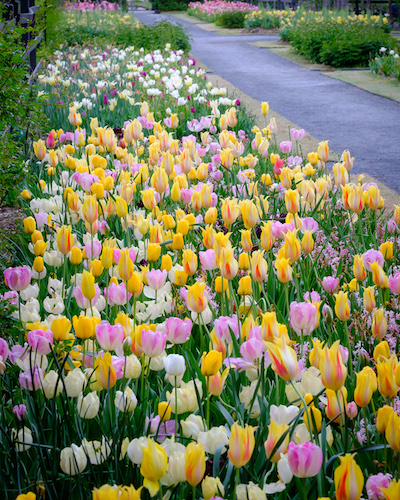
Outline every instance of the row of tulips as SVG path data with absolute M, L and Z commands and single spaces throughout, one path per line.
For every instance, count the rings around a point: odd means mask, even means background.
M 266 126 L 241 129 L 238 119 L 244 110 L 225 100 L 208 100 L 223 92 L 194 77 L 190 85 L 180 73 L 175 77 L 184 87 L 198 86 L 192 94 L 204 96 L 202 115 L 197 107 L 189 120 L 174 111 L 183 95 L 170 93 L 170 110 L 161 121 L 166 92 L 149 97 L 145 85 L 135 97 L 134 113 L 117 130 L 118 108 L 101 112 L 84 125 L 83 107 L 69 106 L 67 124 L 35 142 L 31 176 L 20 196 L 25 208 L 21 265 L 4 270 L 6 290 L 2 297 L 17 325 L 0 339 L 1 404 L 0 421 L 0 482 L 4 498 L 134 498 L 274 499 L 297 498 L 351 500 L 399 499 L 398 460 L 400 449 L 400 366 L 398 354 L 400 274 L 398 229 L 400 222 L 400 207 L 387 214 L 377 185 L 349 182 L 354 160 L 348 150 L 331 166 L 328 141 L 321 142 L 317 151 L 302 154 L 303 130 L 292 129 L 288 140 L 277 144 L 275 119 L 268 119 L 268 103 L 261 103 Z M 166 84 L 172 79 L 166 60 L 179 57 L 168 50 L 151 54 L 129 51 L 132 78 L 139 77 L 142 64 L 159 64 L 159 80 Z M 59 52 L 56 66 L 68 73 L 77 62 Z M 107 89 L 118 81 L 119 66 L 108 67 Z M 91 57 L 96 68 L 94 52 L 81 51 Z

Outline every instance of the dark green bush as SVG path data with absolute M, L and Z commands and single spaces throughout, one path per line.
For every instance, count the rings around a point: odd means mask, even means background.
M 166 44 L 170 43 L 173 50 L 181 50 L 188 52 L 191 48 L 189 36 L 183 26 L 179 24 L 174 24 L 166 21 L 162 21 L 151 26 L 141 26 L 134 29 L 130 34 L 122 33 L 116 37 L 116 44 L 133 45 L 136 47 L 142 47 L 147 50 L 165 49 Z
M 191 0 L 154 0 L 153 7 L 158 10 L 163 11 L 186 11 Z
M 240 28 L 244 28 L 245 19 L 246 13 L 239 11 L 234 12 L 224 12 L 218 15 L 216 22 L 217 25 L 226 28 L 231 29 Z
M 291 40 L 293 47 L 313 62 L 325 64 L 337 67 L 367 66 L 370 59 L 379 53 L 379 49 L 383 46 L 391 48 L 396 45 L 396 40 L 382 30 L 369 25 L 347 22 L 339 23 L 334 20 L 329 20 L 325 22 L 311 21 L 304 23 L 299 23 L 289 31 L 285 33 L 285 38 Z

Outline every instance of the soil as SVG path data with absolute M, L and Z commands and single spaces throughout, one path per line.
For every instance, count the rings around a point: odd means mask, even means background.
M 278 28 L 270 29 L 266 29 L 259 27 L 255 28 L 249 29 L 243 29 L 241 33 L 244 34 L 260 34 L 275 35 L 279 33 L 279 29 Z

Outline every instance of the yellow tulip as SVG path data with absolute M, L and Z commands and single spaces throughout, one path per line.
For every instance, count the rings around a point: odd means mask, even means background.
M 364 482 L 363 472 L 354 459 L 355 454 L 347 454 L 339 458 L 341 464 L 335 469 L 334 476 L 336 495 L 336 500 L 359 500 L 362 493 Z
M 251 426 L 246 425 L 243 429 L 236 421 L 231 428 L 231 434 L 229 440 L 228 456 L 231 463 L 237 468 L 243 467 L 245 465 L 250 461 L 255 447 L 255 440 L 254 435 L 256 428 Z
M 190 442 L 186 448 L 185 453 L 185 473 L 187 482 L 193 487 L 197 486 L 203 479 L 205 473 L 206 467 L 206 461 L 205 452 L 203 444 L 200 443 Z

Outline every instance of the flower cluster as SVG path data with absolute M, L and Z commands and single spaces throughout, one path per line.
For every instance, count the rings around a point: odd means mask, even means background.
M 206 0 L 203 2 L 191 2 L 188 6 L 188 14 L 198 17 L 208 22 L 212 22 L 216 21 L 219 15 L 225 13 L 231 13 L 240 12 L 244 13 L 257 12 L 259 8 L 244 2 L 238 1 L 214 0 Z
M 399 257 L 400 206 L 387 216 L 379 189 L 374 183 L 349 182 L 354 160 L 348 150 L 331 166 L 328 140 L 307 154 L 300 148 L 305 130 L 292 128 L 287 141 L 277 142 L 278 125 L 273 117 L 268 122 L 269 103 L 262 103 L 263 126 L 239 127 L 240 110 L 199 77 L 199 71 L 180 63 L 180 54 L 166 52 L 114 51 L 100 59 L 83 50 L 79 63 L 91 57 L 93 72 L 103 63 L 109 72 L 102 89 L 124 91 L 122 81 L 140 82 L 140 91 L 132 96 L 131 117 L 120 122 L 120 128 L 106 126 L 120 119 L 118 102 L 113 111 L 99 103 L 96 88 L 90 123 L 84 126 L 83 105 L 68 106 L 68 120 L 34 143 L 35 162 L 21 197 L 27 215 L 23 222 L 23 264 L 4 271 L 7 290 L 2 296 L 19 330 L 0 342 L 0 377 L 2 388 L 0 459 L 7 494 L 20 498 L 32 498 L 36 489 L 50 498 L 127 498 L 169 497 L 174 498 L 280 498 L 281 492 L 293 499 L 301 483 L 305 498 L 359 499 L 365 490 L 369 498 L 397 498 L 399 485 L 396 478 L 400 422 L 399 410 L 400 368 L 398 352 L 400 276 Z M 204 113 L 190 118 L 178 111 L 183 88 L 191 98 L 185 104 L 204 97 Z M 151 79 L 162 82 L 164 91 L 150 96 L 148 90 L 157 85 L 142 75 L 144 64 L 153 65 Z M 119 62 L 129 52 L 131 76 L 121 75 Z M 58 53 L 54 72 L 71 63 L 66 54 Z M 93 81 L 70 82 L 81 89 L 92 89 Z M 166 95 L 174 107 L 163 114 Z M 55 83 L 67 81 L 64 73 Z

